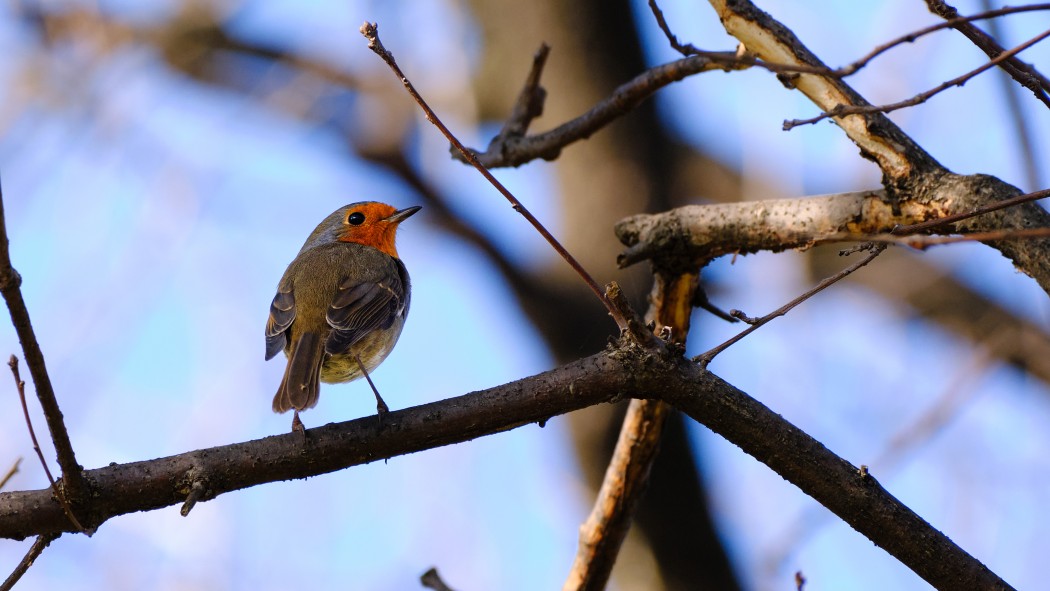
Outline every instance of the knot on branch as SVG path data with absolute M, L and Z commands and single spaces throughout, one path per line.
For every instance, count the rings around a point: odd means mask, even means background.
M 5 293 L 10 290 L 19 288 L 22 282 L 22 279 L 19 273 L 12 267 L 7 267 L 7 268 L 0 270 L 0 291 Z

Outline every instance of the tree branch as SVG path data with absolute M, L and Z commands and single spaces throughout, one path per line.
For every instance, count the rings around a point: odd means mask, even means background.
M 1044 191 L 1019 197 L 1019 190 L 997 179 L 984 175 L 962 176 L 948 174 L 933 176 L 930 182 L 916 184 L 916 193 L 905 195 L 899 203 L 888 202 L 883 191 L 857 192 L 796 199 L 686 206 L 658 214 L 645 214 L 628 217 L 616 225 L 616 234 L 627 248 L 617 260 L 623 267 L 651 258 L 663 265 L 695 265 L 723 254 L 756 252 L 762 250 L 777 252 L 793 248 L 804 248 L 820 243 L 841 241 L 849 235 L 863 240 L 872 235 L 893 232 L 898 225 L 905 226 L 927 221 L 944 233 L 996 232 L 1050 227 L 1050 213 L 1029 201 Z M 994 240 L 987 242 L 1012 261 L 1016 267 L 1034 278 L 1044 290 L 1050 293 L 1050 239 Z M 948 217 L 957 214 L 971 215 L 976 211 L 986 212 L 977 217 Z M 1009 199 L 1013 207 L 1000 208 Z
M 650 472 L 658 454 L 664 425 L 672 409 L 663 401 L 633 399 L 629 404 L 614 451 L 591 513 L 580 529 L 578 550 L 562 591 L 605 589 L 620 549 L 633 521 L 635 513 L 648 485 Z M 667 334 L 672 343 L 684 343 L 699 279 L 698 273 L 689 271 L 679 274 L 657 273 L 650 298 L 651 306 L 647 316 L 659 332 Z
M 605 294 L 586 270 L 527 208 L 480 162 L 475 154 L 469 150 L 453 135 L 414 87 L 398 66 L 393 56 L 383 45 L 378 35 L 377 24 L 365 22 L 360 28 L 360 32 L 368 41 L 368 47 L 387 64 L 422 110 L 427 120 L 435 126 L 446 138 L 487 181 L 504 196 L 516 212 L 523 216 L 533 227 L 581 278 L 607 310 L 620 329 L 626 328 L 626 321 L 610 303 Z
M 113 465 L 84 472 L 93 487 L 92 499 L 79 514 L 86 525 L 96 526 L 117 515 L 180 504 L 190 492 L 191 474 L 205 474 L 210 487 L 200 500 L 263 483 L 317 475 L 352 466 L 468 440 L 525 425 L 588 406 L 616 400 L 626 391 L 638 397 L 665 401 L 737 445 L 800 488 L 938 589 L 976 588 L 981 589 L 1009 589 L 1001 579 L 894 498 L 874 480 L 757 401 L 715 376 L 669 351 L 634 345 L 632 341 L 539 375 L 483 391 L 390 413 L 378 433 L 372 417 L 307 430 L 305 439 L 295 432 L 248 442 L 200 450 L 149 461 Z M 70 531 L 70 524 L 48 490 L 0 493 L 0 537 L 20 539 L 30 536 Z
M 0 585 L 0 591 L 10 591 L 15 585 L 34 563 L 40 555 L 60 534 L 45 534 L 38 536 L 26 554 L 13 571 Z
M 783 126 L 784 131 L 802 125 L 812 124 L 827 118 L 852 114 L 877 113 L 887 113 L 904 108 L 918 105 L 926 101 L 935 95 L 954 86 L 961 86 L 978 75 L 1010 59 L 1022 51 L 1040 42 L 1050 36 L 1050 29 L 1010 49 L 999 54 L 991 60 L 976 68 L 907 99 L 893 103 L 880 105 L 847 105 L 841 104 L 830 110 L 810 118 L 786 121 Z
M 33 330 L 29 315 L 20 289 L 21 277 L 12 266 L 10 255 L 3 201 L 2 187 L 0 187 L 0 292 L 6 301 L 14 328 L 22 345 L 23 353 L 57 453 L 57 460 L 62 472 L 62 488 L 69 501 L 74 505 L 88 492 L 81 473 L 83 469 L 77 462 L 47 370 L 43 355 Z
M 548 131 L 528 136 L 516 134 L 495 137 L 485 152 L 474 151 L 480 163 L 489 168 L 516 167 L 536 159 L 553 160 L 559 156 L 563 148 L 573 143 L 587 138 L 616 119 L 630 112 L 660 89 L 672 83 L 702 72 L 717 70 L 727 71 L 745 69 L 754 65 L 746 60 L 742 61 L 732 52 L 722 52 L 689 57 L 651 68 L 619 87 L 609 96 L 583 114 Z M 454 154 L 456 158 L 465 161 L 463 157 Z
M 883 183 L 892 198 L 897 189 L 918 176 L 944 172 L 944 168 L 882 113 L 867 113 L 833 117 L 834 121 L 860 149 L 862 156 L 877 163 L 884 175 Z M 710 0 L 727 32 L 742 42 L 749 51 L 765 61 L 782 64 L 826 68 L 825 64 L 804 46 L 792 31 L 747 1 Z M 829 112 L 841 105 L 852 106 L 870 106 L 868 102 L 842 80 L 816 74 L 801 73 L 779 77 L 786 87 L 799 90 L 823 111 Z

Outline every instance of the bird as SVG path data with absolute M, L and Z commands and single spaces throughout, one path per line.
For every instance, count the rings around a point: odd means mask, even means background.
M 422 208 L 418 206 L 397 209 L 382 202 L 364 201 L 340 207 L 318 224 L 283 274 L 271 304 L 265 330 L 266 361 L 283 351 L 288 359 L 284 375 L 273 399 L 272 408 L 276 414 L 294 410 L 292 430 L 306 434 L 298 412 L 314 407 L 319 400 L 319 382 L 342 383 L 365 377 L 375 394 L 380 427 L 388 408 L 368 375 L 390 354 L 401 333 L 410 307 L 410 280 L 408 272 L 395 247 L 396 232 L 400 224 Z

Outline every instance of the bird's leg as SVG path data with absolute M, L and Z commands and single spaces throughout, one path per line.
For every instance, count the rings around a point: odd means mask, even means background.
M 294 409 L 293 419 L 292 424 L 292 432 L 296 432 L 300 433 L 305 438 L 305 428 L 299 417 L 298 409 Z
M 389 409 L 376 388 L 367 371 L 359 356 L 355 354 L 355 359 L 357 362 L 363 375 L 370 386 L 375 396 L 377 403 L 377 413 L 379 421 L 381 427 L 384 415 L 389 412 Z

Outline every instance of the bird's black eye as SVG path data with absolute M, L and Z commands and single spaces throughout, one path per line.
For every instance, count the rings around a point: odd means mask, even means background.
M 365 215 L 360 212 L 354 212 L 349 215 L 347 219 L 347 223 L 351 225 L 358 225 L 362 224 L 365 220 Z

